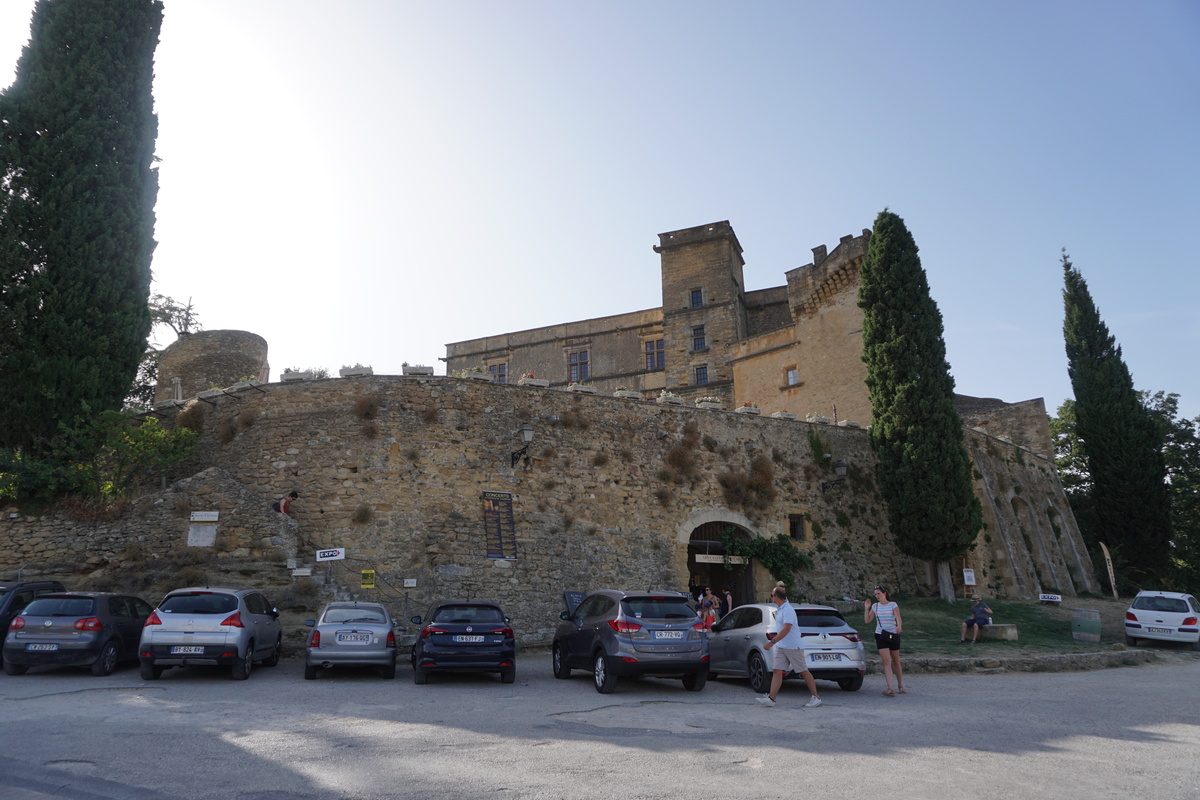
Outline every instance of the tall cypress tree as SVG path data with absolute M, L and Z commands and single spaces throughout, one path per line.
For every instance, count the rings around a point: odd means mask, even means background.
M 931 296 L 914 240 L 900 217 L 884 209 L 876 219 L 861 274 L 858 304 L 863 310 L 863 356 L 872 411 L 871 440 L 880 460 L 880 489 L 888 507 L 890 529 L 899 550 L 914 557 L 939 563 L 939 580 L 942 596 L 952 600 L 948 560 L 965 552 L 982 528 L 982 509 L 972 487 L 971 462 L 963 443 L 963 424 L 953 404 L 954 384 L 946 358 L 941 314 Z
M 60 423 L 119 407 L 136 374 L 152 322 L 148 305 L 157 179 L 152 163 L 158 122 L 152 108 L 153 57 L 162 21 L 161 0 L 38 0 L 32 19 L 31 38 L 19 59 L 16 82 L 0 95 L 0 422 L 0 445 L 36 454 L 58 432 Z
M 1117 560 L 1129 566 L 1126 589 L 1152 585 L 1166 576 L 1171 536 L 1170 507 L 1163 452 L 1163 431 L 1139 398 L 1119 346 L 1100 317 L 1084 279 L 1064 252 L 1061 259 L 1064 272 L 1064 334 L 1070 379 L 1075 397 L 1075 433 L 1083 450 L 1091 479 L 1089 528 L 1096 541 L 1120 552 Z

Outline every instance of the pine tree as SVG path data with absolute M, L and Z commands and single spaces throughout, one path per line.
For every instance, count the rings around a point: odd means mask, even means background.
M 137 372 L 151 324 L 148 302 L 157 180 L 152 162 L 158 123 L 152 109 L 152 62 L 162 20 L 161 0 L 39 0 L 32 18 L 31 38 L 19 59 L 16 82 L 0 95 L 0 446 L 25 450 L 27 456 L 44 448 L 64 423 L 120 406 Z
M 954 384 L 945 355 L 942 317 L 931 295 L 914 240 L 900 217 L 886 210 L 877 216 L 862 270 L 858 304 L 863 310 L 863 352 L 872 411 L 871 440 L 880 460 L 880 489 L 888 507 L 890 529 L 899 550 L 913 557 L 938 562 L 942 596 L 952 599 L 947 560 L 965 553 L 982 527 L 982 509 L 972 487 L 971 462 L 964 445 L 962 422 L 953 404 Z
M 1084 280 L 1064 252 L 1061 259 L 1064 272 L 1064 334 L 1070 379 L 1075 397 L 1075 434 L 1083 449 L 1091 481 L 1090 530 L 1095 542 L 1105 542 L 1117 560 L 1128 566 L 1126 589 L 1154 586 L 1166 576 L 1169 563 L 1171 526 L 1161 426 L 1141 402 L 1119 348 L 1100 316 Z

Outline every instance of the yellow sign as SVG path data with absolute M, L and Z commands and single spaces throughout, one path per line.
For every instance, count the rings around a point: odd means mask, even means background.
M 361 588 L 366 589 L 375 588 L 375 570 L 361 570 Z

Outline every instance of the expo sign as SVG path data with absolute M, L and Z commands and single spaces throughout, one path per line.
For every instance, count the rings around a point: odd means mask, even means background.
M 316 561 L 320 562 L 322 561 L 341 560 L 345 558 L 345 548 L 330 548 L 316 551 Z

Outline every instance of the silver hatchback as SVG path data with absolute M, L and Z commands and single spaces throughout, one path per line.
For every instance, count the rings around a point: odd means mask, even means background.
M 835 681 L 843 691 L 855 691 L 862 687 L 866 661 L 859 633 L 833 607 L 805 604 L 791 604 L 797 615 L 797 626 L 801 634 L 807 667 L 815 678 Z M 773 603 L 740 605 L 715 624 L 710 634 L 712 663 L 710 669 L 714 674 L 747 677 L 755 693 L 767 693 L 771 679 L 771 666 L 774 656 L 764 649 L 777 607 Z M 784 678 L 799 677 L 793 672 L 788 672 Z
M 233 680 L 246 680 L 255 661 L 269 668 L 278 665 L 282 644 L 282 631 L 277 612 L 261 592 L 249 589 L 208 587 L 189 587 L 169 592 L 147 619 L 143 628 L 139 648 L 141 675 L 144 680 L 157 680 L 165 668 L 194 665 L 230 665 Z
M 317 620 L 306 620 L 305 624 L 313 629 L 306 652 L 304 679 L 315 680 L 319 668 L 327 669 L 337 666 L 379 666 L 384 679 L 394 679 L 396 671 L 396 642 L 393 622 L 385 606 L 371 602 L 344 601 L 327 603 Z
M 592 671 L 596 690 L 602 693 L 614 692 L 619 676 L 681 677 L 685 689 L 698 692 L 705 686 L 709 668 L 709 641 L 689 596 L 680 592 L 602 590 L 590 594 L 575 607 L 570 606 L 572 593 L 568 593 L 568 610 L 559 616 L 564 620 L 556 630 L 552 646 L 553 670 L 556 678 L 566 679 L 574 668 Z

